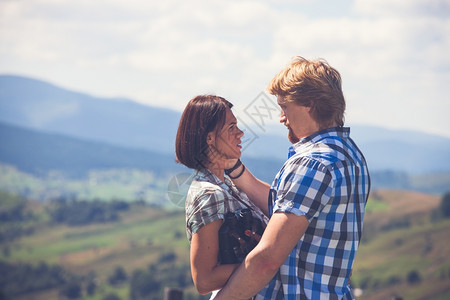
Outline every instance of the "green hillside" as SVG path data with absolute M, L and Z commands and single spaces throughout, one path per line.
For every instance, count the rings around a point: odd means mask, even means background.
M 120 199 L 130 201 L 138 199 L 153 205 L 169 208 L 174 206 L 166 196 L 167 192 L 168 182 L 176 173 L 159 176 L 154 172 L 135 169 L 109 169 L 105 170 L 101 169 L 96 170 L 92 169 L 85 177 L 75 178 L 67 178 L 64 174 L 54 171 L 38 176 L 23 172 L 13 166 L 0 163 L 0 189 L 14 194 L 18 194 L 25 197 L 41 201 L 45 201 L 52 199 L 70 197 L 74 197 L 82 199 L 99 199 L 107 201 L 114 199 Z
M 0 291 L 11 299 L 65 299 L 61 295 L 78 295 L 85 299 L 162 299 L 164 287 L 174 287 L 184 289 L 184 299 L 208 299 L 197 294 L 192 285 L 189 268 L 189 248 L 184 229 L 184 215 L 182 211 L 166 211 L 137 201 L 127 205 L 116 205 L 99 204 L 91 210 L 87 209 L 90 205 L 83 202 L 81 206 L 74 206 L 77 216 L 89 215 L 84 224 L 69 225 L 64 218 L 57 218 L 55 203 L 27 200 L 10 194 L 0 193 L 0 268 L 9 269 L 11 274 L 23 274 L 18 287 L 0 278 Z M 404 191 L 381 190 L 373 192 L 367 208 L 364 237 L 357 256 L 352 278 L 352 286 L 362 289 L 362 295 L 357 299 L 390 299 L 395 296 L 405 299 L 450 299 L 450 244 L 447 239 L 450 228 L 450 219 L 442 219 L 436 212 L 440 204 L 440 197 Z M 40 278 L 46 278 L 55 273 L 60 274 L 47 282 L 52 282 L 51 288 L 28 284 L 28 278 L 34 274 L 43 274 Z M 98 218 L 100 212 L 105 212 L 109 219 Z M 33 290 L 28 293 L 21 292 L 19 288 Z M 57 271 L 56 266 L 62 267 L 64 271 Z M 91 211 L 97 211 L 96 218 Z
M 23 215 L 29 216 L 18 222 L 5 222 L 5 211 L 14 211 L 22 200 L 7 200 L 3 194 L 0 219 L 2 238 L 0 260 L 9 263 L 27 263 L 37 266 L 43 262 L 49 265 L 60 265 L 71 274 L 77 277 L 84 287 L 88 283 L 86 277 L 95 273 L 95 280 L 98 286 L 96 295 L 83 299 L 100 299 L 112 291 L 123 299 L 128 299 L 130 279 L 133 273 L 139 270 L 146 272 L 154 272 L 153 280 L 159 285 L 145 299 L 161 299 L 165 285 L 186 288 L 185 295 L 189 296 L 192 287 L 188 262 L 188 244 L 184 230 L 184 212 L 169 212 L 140 203 L 132 203 L 126 211 L 119 213 L 119 220 L 113 222 L 93 223 L 81 226 L 70 226 L 66 224 L 52 222 L 50 213 L 52 205 L 28 200 L 23 209 Z M 129 279 L 122 284 L 111 287 L 107 280 L 114 272 L 117 267 L 123 268 Z M 33 299 L 58 299 L 58 287 L 33 294 Z M 15 228 L 15 232 L 25 232 L 14 239 L 5 239 L 6 233 Z M 28 295 L 23 295 L 24 299 L 30 299 Z M 201 299 L 195 295 L 191 299 Z M 18 296 L 11 299 L 23 299 Z M 31 232 L 26 228 L 33 228 Z
M 364 292 L 360 299 L 368 300 L 383 299 L 418 299 L 450 299 L 450 244 L 449 240 L 450 220 L 439 217 L 440 197 L 407 191 L 381 190 L 372 193 L 368 205 L 364 225 L 363 240 L 357 255 L 352 280 L 353 286 L 361 288 Z

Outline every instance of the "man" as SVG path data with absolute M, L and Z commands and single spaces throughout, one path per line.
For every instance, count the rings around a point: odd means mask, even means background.
M 256 299 L 353 299 L 352 290 L 348 283 L 361 236 L 365 206 L 370 188 L 370 180 L 366 163 L 362 154 L 349 136 L 349 128 L 344 128 L 345 101 L 342 91 L 340 73 L 323 60 L 311 61 L 298 56 L 269 83 L 268 91 L 276 97 L 281 110 L 280 122 L 288 128 L 289 139 L 293 144 L 290 149 L 288 159 L 274 179 L 272 186 L 258 180 L 248 171 L 239 166 L 230 173 L 236 185 L 261 207 L 267 206 L 268 199 L 271 219 L 259 243 L 236 271 L 215 299 L 247 299 L 256 294 Z

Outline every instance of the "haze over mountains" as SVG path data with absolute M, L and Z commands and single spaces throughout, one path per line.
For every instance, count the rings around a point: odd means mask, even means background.
M 123 165 L 126 156 L 139 157 L 138 153 L 148 153 L 159 162 L 159 168 L 172 168 L 174 164 L 174 142 L 176 131 L 181 113 L 173 110 L 139 104 L 129 99 L 117 98 L 100 98 L 77 92 L 67 90 L 39 80 L 18 76 L 0 75 L 0 114 L 2 149 L 0 161 L 8 162 L 7 150 L 16 153 L 25 140 L 33 141 L 32 134 L 53 134 L 53 141 L 58 136 L 62 139 L 80 139 L 96 145 L 93 149 L 100 160 L 98 149 L 102 143 L 125 152 L 117 156 L 116 166 Z M 390 130 L 377 127 L 354 125 L 351 135 L 363 151 L 369 163 L 371 171 L 389 170 L 409 173 L 450 172 L 450 139 L 423 133 L 411 131 Z M 243 158 L 252 161 L 257 165 L 263 160 L 281 163 L 286 156 L 286 149 L 289 145 L 286 137 L 287 131 L 277 124 L 265 134 L 258 134 L 244 149 Z M 78 156 L 89 154 L 80 150 Z M 71 155 L 65 159 L 75 159 L 72 151 Z M 109 164 L 114 164 L 112 156 Z M 24 160 L 27 154 L 22 154 Z M 132 152 L 126 153 L 127 148 Z

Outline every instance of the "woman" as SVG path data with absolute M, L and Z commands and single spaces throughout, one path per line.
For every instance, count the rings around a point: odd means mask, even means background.
M 241 138 L 244 134 L 237 126 L 237 121 L 231 110 L 232 104 L 223 98 L 212 95 L 204 95 L 193 98 L 187 105 L 182 115 L 178 129 L 176 140 L 176 151 L 177 161 L 196 171 L 186 199 L 186 211 L 187 233 L 190 244 L 190 252 L 191 270 L 193 281 L 200 294 L 206 294 L 219 289 L 224 285 L 238 264 L 220 264 L 219 257 L 219 240 L 218 233 L 224 219 L 226 212 L 233 212 L 250 207 L 254 216 L 258 218 L 266 225 L 268 220 L 263 211 L 252 203 L 244 193 L 239 192 L 225 173 L 228 168 L 228 174 L 239 167 L 243 170 L 232 179 L 239 177 L 246 167 L 240 167 L 241 145 Z

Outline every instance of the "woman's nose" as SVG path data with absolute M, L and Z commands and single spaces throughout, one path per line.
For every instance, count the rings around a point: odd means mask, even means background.
M 237 129 L 238 133 L 237 131 L 237 137 L 240 138 L 244 135 L 244 133 L 238 126 Z

